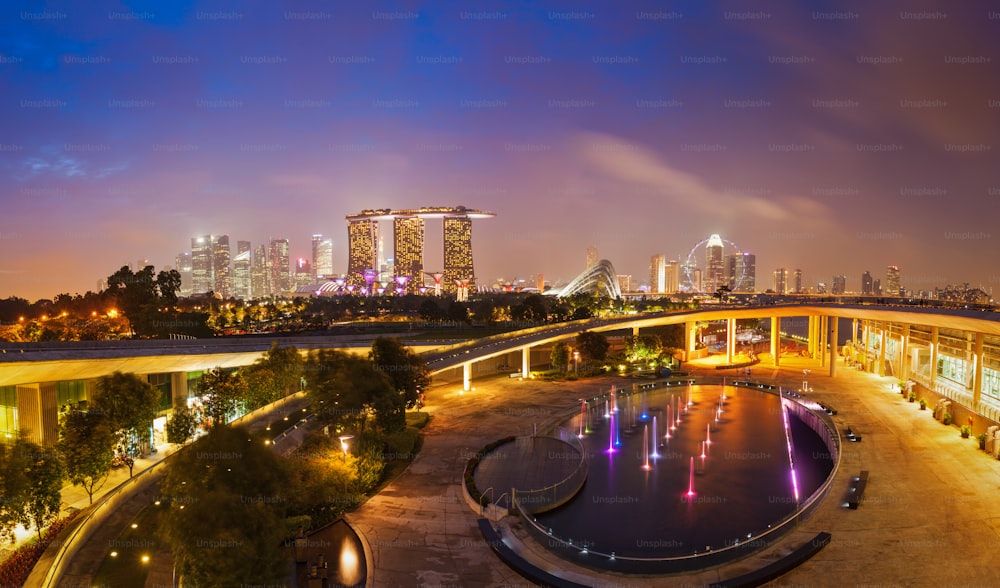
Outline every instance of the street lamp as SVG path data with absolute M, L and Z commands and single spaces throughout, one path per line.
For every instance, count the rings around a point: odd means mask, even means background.
M 353 435 L 340 435 L 339 438 L 343 452 L 343 458 L 346 463 L 346 458 L 348 451 L 348 446 L 347 441 L 353 438 Z
M 809 389 L 808 387 L 808 383 L 806 379 L 811 370 L 807 369 L 803 369 L 803 378 L 804 376 L 803 385 L 803 392 L 808 393 Z
M 574 369 L 574 373 L 578 373 L 578 368 L 580 355 L 579 351 L 574 351 L 573 354 L 575 365 Z

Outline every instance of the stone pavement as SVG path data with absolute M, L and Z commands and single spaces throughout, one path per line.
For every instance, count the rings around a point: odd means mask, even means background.
M 836 378 L 828 378 L 817 360 L 783 357 L 781 369 L 767 368 L 766 360 L 753 369 L 753 380 L 799 389 L 803 381 L 802 369 L 809 368 L 810 397 L 829 404 L 840 412 L 833 420 L 842 429 L 849 425 L 864 441 L 844 444 L 841 464 L 826 502 L 776 544 L 748 558 L 695 574 L 649 577 L 603 573 L 573 565 L 542 548 L 505 519 L 503 536 L 516 551 L 542 569 L 586 585 L 643 586 L 683 585 L 699 586 L 738 576 L 785 555 L 823 530 L 832 533 L 832 542 L 809 561 L 771 584 L 777 586 L 879 585 L 884 586 L 1000 586 L 1000 570 L 993 565 L 995 551 L 1000 545 L 1000 504 L 994 499 L 1000 479 L 1000 463 L 978 450 L 974 439 L 961 439 L 957 427 L 943 425 L 889 389 L 896 380 L 838 366 Z M 606 390 L 617 378 L 556 383 L 499 379 L 476 382 L 476 390 L 463 394 L 445 389 L 429 391 L 428 411 L 433 413 L 422 451 L 403 474 L 348 518 L 373 554 L 368 579 L 375 586 L 509 586 L 530 584 L 496 559 L 474 524 L 479 515 L 462 499 L 461 478 L 465 461 L 484 445 L 503 436 L 525 434 L 537 423 L 540 431 L 572 413 L 580 397 Z M 844 509 L 842 502 L 851 478 L 863 469 L 871 472 L 868 486 L 859 510 Z M 709 382 L 725 374 L 712 369 L 699 369 L 696 363 L 684 367 Z

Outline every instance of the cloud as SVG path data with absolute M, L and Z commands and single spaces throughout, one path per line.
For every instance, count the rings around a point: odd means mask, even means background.
M 88 163 L 72 157 L 62 156 L 54 156 L 50 157 L 28 157 L 22 163 L 20 173 L 14 177 L 22 181 L 45 175 L 49 175 L 67 178 L 90 178 L 101 179 L 115 174 L 128 168 L 128 164 L 124 162 L 115 163 L 93 169 L 89 167 Z
M 806 198 L 790 195 L 759 195 L 721 190 L 713 187 L 697 175 L 673 167 L 652 150 L 610 135 L 598 133 L 580 133 L 574 140 L 578 154 L 589 167 L 610 179 L 629 184 L 644 191 L 666 197 L 674 206 L 715 217 L 738 218 L 747 221 L 783 222 L 804 218 L 823 218 L 828 211 L 825 205 Z M 600 147 L 609 145 L 628 145 L 627 149 L 609 149 Z

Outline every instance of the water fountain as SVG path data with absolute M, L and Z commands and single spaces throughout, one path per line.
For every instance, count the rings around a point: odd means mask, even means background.
M 658 459 L 660 456 L 657 449 L 658 438 L 657 433 L 657 417 L 655 414 L 652 418 L 652 426 L 651 449 L 651 455 L 654 459 Z
M 694 459 L 693 455 L 690 459 L 690 466 L 689 483 L 688 490 L 686 494 L 688 498 L 695 496 L 694 487 Z
M 648 434 L 649 434 L 648 425 L 644 425 L 643 434 L 643 444 L 644 462 L 642 467 L 645 471 L 651 469 L 649 459 Z

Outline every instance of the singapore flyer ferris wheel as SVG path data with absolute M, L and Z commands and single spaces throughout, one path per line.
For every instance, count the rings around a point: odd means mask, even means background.
M 747 269 L 743 251 L 734 243 L 714 233 L 709 237 L 697 243 L 689 252 L 682 268 L 683 278 L 680 286 L 682 290 L 693 293 L 714 294 L 718 288 L 725 286 L 732 291 L 740 291 L 747 273 Z

